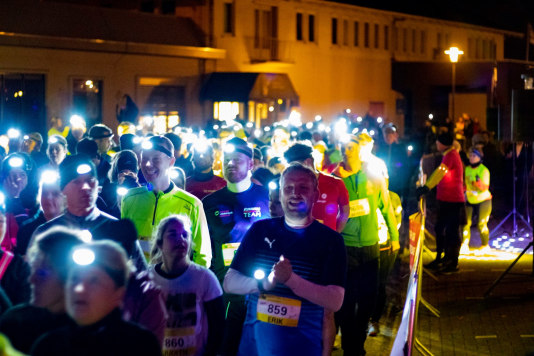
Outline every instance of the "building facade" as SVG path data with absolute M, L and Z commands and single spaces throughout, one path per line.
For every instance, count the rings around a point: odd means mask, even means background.
M 486 113 L 486 108 L 492 106 L 493 69 L 504 60 L 504 47 L 507 36 L 517 37 L 521 34 L 466 24 L 367 8 L 321 0 L 259 0 L 123 1 L 107 3 L 79 0 L 76 5 L 53 1 L 7 0 L 0 5 L 0 75 L 4 96 L 0 110 L 0 124 L 11 122 L 19 114 L 41 127 L 53 116 L 67 117 L 79 110 L 91 121 L 116 126 L 115 109 L 123 94 L 131 95 L 141 113 L 172 126 L 177 120 L 190 125 L 201 124 L 212 118 L 219 119 L 235 116 L 260 124 L 268 124 L 286 117 L 293 111 L 298 111 L 306 122 L 319 115 L 327 121 L 333 120 L 347 109 L 356 115 L 381 116 L 401 127 L 417 127 L 435 107 L 443 115 L 450 115 L 451 65 L 443 50 L 455 45 L 465 52 L 457 66 L 457 113 L 468 112 Z M 27 100 L 29 93 L 14 97 L 30 79 L 37 81 L 36 98 L 21 106 L 17 99 Z M 21 17 L 39 19 L 26 25 Z M 17 84 L 9 84 L 11 76 L 19 78 Z

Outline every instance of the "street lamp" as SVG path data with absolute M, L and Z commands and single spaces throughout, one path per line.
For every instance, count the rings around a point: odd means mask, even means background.
M 450 47 L 449 49 L 444 51 L 449 57 L 452 64 L 452 96 L 451 100 L 452 118 L 453 122 L 456 118 L 455 117 L 455 86 L 456 68 L 456 64 L 458 61 L 460 55 L 464 54 L 464 52 L 460 50 L 456 47 Z

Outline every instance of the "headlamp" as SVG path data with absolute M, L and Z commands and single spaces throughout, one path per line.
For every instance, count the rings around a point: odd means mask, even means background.
M 219 125 L 213 125 L 213 129 L 216 130 L 220 129 L 219 128 Z
M 306 123 L 306 128 L 308 129 L 312 129 L 314 124 L 312 123 L 314 122 L 310 122 Z
M 257 128 L 254 132 L 255 137 L 258 138 L 260 137 L 262 133 L 261 130 L 258 129 Z
M 72 258 L 74 262 L 75 263 L 80 266 L 87 266 L 91 264 L 95 261 L 95 254 L 91 249 L 87 248 L 78 248 L 74 250 L 72 254 Z
M 138 144 L 142 142 L 143 140 L 143 138 L 138 136 L 137 136 L 133 138 L 133 143 L 137 145 Z
M 48 144 L 53 144 L 58 143 L 58 141 L 57 137 L 50 137 L 48 140 Z
M 314 121 L 321 121 L 322 119 L 323 118 L 319 115 L 316 115 L 314 119 L 316 120 Z
M 127 188 L 123 187 L 118 187 L 117 190 L 117 195 L 119 196 L 123 196 L 127 194 L 128 190 Z
M 356 120 L 358 121 L 356 122 L 360 122 L 358 123 L 362 122 L 363 118 L 360 116 L 358 116 Z
M 407 150 L 411 152 L 412 150 L 413 152 L 414 147 L 413 149 L 413 145 L 409 145 L 407 148 Z
M 141 147 L 143 148 L 141 149 L 149 150 L 153 148 L 153 143 L 148 140 L 144 140 L 146 141 L 143 141 Z
M 226 144 L 224 148 L 224 152 L 227 153 L 231 153 L 235 152 L 235 146 L 232 144 Z
M 268 186 L 270 190 L 274 190 L 278 189 L 278 185 L 274 182 L 273 181 L 269 182 Z
M 53 184 L 57 182 L 58 182 L 59 176 L 58 172 L 53 170 L 45 170 L 41 175 L 41 183 L 44 184 Z
M 9 159 L 8 163 L 10 167 L 15 168 L 19 168 L 23 166 L 24 162 L 22 158 L 18 157 L 13 157 Z
M 379 124 L 383 122 L 383 121 L 382 117 L 378 117 L 376 120 L 378 124 L 379 122 Z
M 31 138 L 27 135 L 24 135 L 23 138 L 23 140 L 28 140 Z
M 252 128 L 253 127 L 253 123 L 252 122 L 248 122 L 246 125 L 247 128 Z
M 272 129 L 268 126 L 266 126 L 264 129 L 264 131 L 268 132 Z
M 85 230 L 87 229 L 80 231 L 79 236 L 80 234 L 80 238 L 84 243 L 88 243 L 92 241 L 92 235 L 89 230 Z
M 73 128 L 85 128 L 86 126 L 85 120 L 80 116 L 78 115 L 72 115 L 69 121 L 72 127 Z
M 0 208 L 4 208 L 5 206 L 5 196 L 1 191 L 0 193 Z
M 12 128 L 7 131 L 8 138 L 12 139 L 16 139 L 16 138 L 20 137 L 20 131 L 16 129 Z
M 85 164 L 81 164 L 77 167 L 76 172 L 80 175 L 89 173 L 91 171 L 91 167 L 87 164 L 83 163 Z
M 209 144 L 210 143 L 205 140 L 200 140 L 194 143 L 194 151 L 197 153 L 204 153 L 208 150 Z

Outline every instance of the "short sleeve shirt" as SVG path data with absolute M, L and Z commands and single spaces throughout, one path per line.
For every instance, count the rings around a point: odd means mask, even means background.
M 263 270 L 267 276 L 281 255 L 290 260 L 294 273 L 303 278 L 318 285 L 336 285 L 344 287 L 346 272 L 346 252 L 341 235 L 316 221 L 304 229 L 294 229 L 286 225 L 283 218 L 275 218 L 256 222 L 247 233 L 230 267 L 251 278 L 257 270 Z M 279 284 L 274 290 L 261 294 L 249 294 L 244 329 L 239 351 L 239 355 L 321 355 L 322 347 L 321 336 L 322 330 L 323 308 L 296 295 L 286 286 Z M 281 323 L 264 321 L 258 314 L 263 302 L 274 299 L 281 299 L 281 308 L 286 303 L 299 306 L 299 316 L 290 320 L 296 323 L 291 327 Z
M 318 199 L 314 204 L 312 213 L 314 218 L 334 230 L 337 230 L 337 218 L 340 211 L 341 207 L 349 204 L 349 199 L 347 190 L 342 180 L 336 177 L 320 172 L 318 180 L 319 195 Z
M 222 290 L 213 272 L 199 265 L 192 263 L 184 273 L 178 277 L 171 279 L 166 278 L 159 273 L 157 267 L 151 265 L 150 272 L 155 283 L 161 288 L 168 316 L 163 343 L 163 355 L 175 355 L 191 356 L 202 355 L 208 338 L 208 323 L 204 307 L 204 303 L 212 300 L 222 295 Z
M 459 154 L 455 149 L 451 149 L 443 155 L 442 164 L 447 165 L 448 171 L 437 186 L 437 200 L 447 202 L 465 202 L 463 177 L 464 173 L 463 165 Z

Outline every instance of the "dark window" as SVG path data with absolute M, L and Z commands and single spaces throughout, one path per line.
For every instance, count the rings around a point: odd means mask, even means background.
M 354 46 L 359 46 L 359 23 L 360 22 L 356 21 L 354 23 Z
M 303 39 L 303 17 L 302 13 L 297 13 L 296 16 L 296 38 L 298 41 L 302 41 Z
M 403 35 L 403 44 L 402 48 L 403 52 L 406 52 L 407 50 L 407 29 L 405 28 L 403 28 L 402 37 Z
M 309 15 L 308 18 L 308 38 L 309 42 L 315 42 L 315 16 L 313 15 Z
M 437 38 L 436 43 L 437 41 L 437 46 L 438 50 L 439 50 L 443 49 L 442 36 L 442 34 L 441 33 L 437 33 Z
M 155 9 L 155 4 L 154 0 L 142 0 L 140 3 L 140 10 L 141 12 L 154 13 Z
M 176 1 L 174 0 L 162 0 L 161 7 L 161 12 L 162 14 L 173 15 L 175 14 L 176 5 Z
M 23 132 L 32 132 L 37 131 L 44 135 L 46 134 L 45 90 L 45 76 L 40 74 L 0 73 L 0 125 L 3 134 L 11 127 L 17 128 Z
M 368 48 L 369 46 L 369 23 L 364 23 L 364 47 Z
M 412 29 L 412 49 L 411 47 L 412 52 L 416 52 L 416 30 L 414 29 Z
M 254 13 L 255 24 L 254 43 L 254 48 L 259 48 L 260 46 L 260 10 L 255 10 Z
M 338 34 L 337 32 L 338 22 L 336 18 L 332 18 L 332 24 L 331 28 L 332 34 L 332 39 L 331 37 L 332 44 L 338 44 Z
M 348 31 L 348 22 L 349 21 L 345 20 L 343 22 L 343 44 L 344 46 L 348 46 L 348 41 L 349 43 L 348 36 L 349 38 Z
M 153 88 L 144 106 L 141 111 L 141 115 L 157 115 L 163 112 L 167 115 L 172 112 L 177 112 L 182 122 L 185 118 L 186 105 L 185 102 L 185 87 L 181 86 L 158 86 Z
M 233 7 L 233 3 L 224 3 L 224 33 L 230 34 L 234 34 L 234 26 Z
M 83 117 L 86 121 L 88 128 L 97 123 L 102 123 L 102 113 L 103 81 L 90 78 L 84 78 L 82 79 L 74 79 L 72 89 L 73 96 L 72 97 L 72 104 L 73 110 L 72 114 L 77 114 Z
M 426 33 L 423 29 L 421 32 L 421 42 L 420 53 L 423 54 L 426 52 Z
M 384 48 L 385 50 L 389 50 L 389 26 L 385 25 L 387 26 L 384 26 Z
M 379 26 L 380 25 L 376 24 L 374 26 L 374 46 L 375 48 L 379 48 Z

